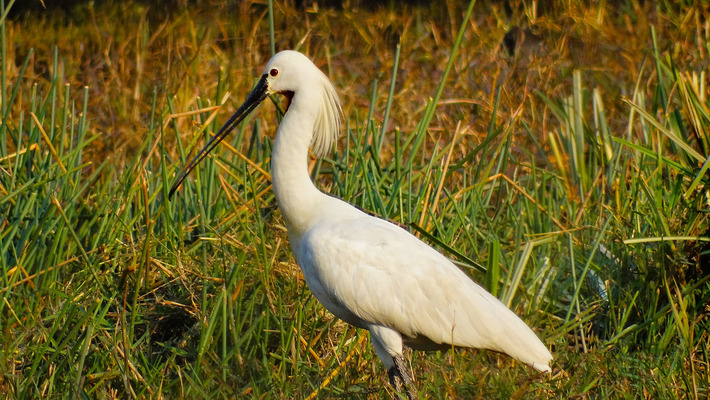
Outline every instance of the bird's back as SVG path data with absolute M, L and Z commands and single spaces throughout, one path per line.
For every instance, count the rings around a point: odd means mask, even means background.
M 552 357 L 548 350 L 526 324 L 497 299 L 473 281 L 445 257 L 406 231 L 388 222 L 367 215 L 343 203 L 352 209 L 322 218 L 300 237 L 293 241 L 295 255 L 303 271 L 310 289 L 325 306 L 338 317 L 355 326 L 364 327 L 370 324 L 384 325 L 401 333 L 406 344 L 414 349 L 431 350 L 454 346 L 483 348 L 505 353 L 540 370 L 549 370 L 548 364 Z

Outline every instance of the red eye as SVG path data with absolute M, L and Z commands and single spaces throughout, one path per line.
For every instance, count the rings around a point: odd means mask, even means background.
M 275 68 L 272 68 L 269 72 L 269 73 L 271 77 L 275 77 L 279 74 L 279 70 Z

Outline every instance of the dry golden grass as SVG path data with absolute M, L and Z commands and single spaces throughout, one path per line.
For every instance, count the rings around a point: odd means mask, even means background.
M 101 134 L 104 146 L 96 156 L 122 156 L 141 143 L 150 109 L 153 89 L 158 88 L 160 104 L 165 102 L 165 95 L 174 95 L 176 113 L 192 109 L 196 96 L 212 99 L 220 67 L 232 95 L 229 109 L 238 105 L 269 57 L 269 33 L 266 3 L 259 1 L 231 4 L 221 1 L 206 1 L 198 6 L 152 5 L 132 1 L 119 7 L 111 3 L 80 3 L 70 13 L 57 8 L 22 16 L 8 24 L 8 64 L 18 66 L 32 47 L 34 51 L 26 81 L 48 81 L 55 47 L 61 55 L 59 67 L 65 82 L 76 88 L 89 87 L 92 130 Z M 497 86 L 503 88 L 498 122 L 510 121 L 516 113 L 545 141 L 545 133 L 557 125 L 534 92 L 539 90 L 551 98 L 569 96 L 572 69 L 581 69 L 586 88 L 602 87 L 614 127 L 625 126 L 621 98 L 630 94 L 641 76 L 644 82 L 653 81 L 654 70 L 644 59 L 650 55 L 650 26 L 656 26 L 660 48 L 667 49 L 679 65 L 687 69 L 700 68 L 707 60 L 706 40 L 709 30 L 701 6 L 661 14 L 652 3 L 620 2 L 571 2 L 539 10 L 536 16 L 525 2 L 514 2 L 510 17 L 501 4 L 478 3 L 432 126 L 432 134 L 452 132 L 459 121 L 470 127 L 473 144 L 486 134 Z M 277 2 L 275 9 L 276 49 L 298 48 L 324 69 L 339 89 L 347 116 L 367 113 L 374 79 L 379 83 L 374 115 L 382 119 L 397 38 L 401 41 L 401 59 L 389 129 L 411 130 L 419 119 L 428 98 L 432 96 L 446 62 L 465 5 L 458 2 L 417 6 L 405 5 L 388 7 L 345 5 L 342 10 L 312 5 L 300 8 Z M 509 56 L 502 39 L 508 30 L 516 26 L 528 32 L 514 57 Z M 18 71 L 7 73 L 11 82 Z

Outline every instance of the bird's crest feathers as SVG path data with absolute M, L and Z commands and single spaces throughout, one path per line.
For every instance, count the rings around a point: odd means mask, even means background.
M 342 110 L 336 90 L 328 78 L 319 70 L 322 79 L 323 95 L 321 101 L 320 109 L 316 118 L 311 146 L 314 154 L 319 158 L 328 155 L 336 141 L 338 136 L 341 122 Z

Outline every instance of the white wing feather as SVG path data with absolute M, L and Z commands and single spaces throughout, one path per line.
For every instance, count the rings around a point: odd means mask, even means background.
M 342 214 L 318 222 L 294 243 L 294 253 L 303 271 L 310 289 L 329 311 L 350 324 L 363 328 L 370 324 L 382 325 L 400 332 L 408 346 L 424 350 L 454 346 L 483 348 L 505 353 L 540 370 L 546 371 L 552 356 L 529 327 L 497 299 L 473 281 L 445 257 L 406 231 L 388 222 L 367 215 L 349 206 L 347 216 L 343 216 L 344 207 L 338 207 Z

